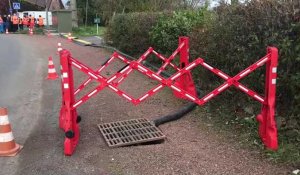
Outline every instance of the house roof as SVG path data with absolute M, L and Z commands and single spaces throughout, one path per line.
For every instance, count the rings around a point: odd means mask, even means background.
M 49 9 L 62 9 L 64 8 L 63 4 L 61 0 L 25 0 L 25 1 L 38 6 L 46 8 L 46 4 L 48 3 L 48 5 L 47 6 L 51 8 Z

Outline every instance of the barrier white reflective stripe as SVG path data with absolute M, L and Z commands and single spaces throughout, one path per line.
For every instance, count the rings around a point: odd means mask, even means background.
M 9 133 L 0 133 L 0 143 L 9 142 L 14 140 L 14 138 L 12 132 L 7 132 Z
M 78 101 L 75 105 L 74 103 L 73 108 L 75 108 L 80 104 L 82 103 L 82 100 Z
M 172 88 L 177 91 L 180 92 L 182 91 L 176 87 L 172 85 L 171 84 L 171 88 Z
M 176 50 L 171 56 L 171 58 L 175 57 L 175 55 L 179 52 Z
M 211 70 L 214 68 L 212 67 L 206 63 L 203 63 L 203 65 Z
M 68 78 L 68 73 L 63 73 L 63 78 Z
M 128 75 L 129 74 L 134 70 L 132 69 L 130 69 L 126 74 Z
M 4 116 L 0 116 L 0 125 L 5 125 L 9 124 L 8 115 L 2 115 Z
M 265 58 L 261 61 L 258 63 L 257 62 L 257 66 L 260 66 L 268 60 L 268 57 Z
M 100 72 L 107 66 L 103 66 L 97 71 Z
M 95 90 L 88 95 L 88 97 L 90 97 L 98 91 L 97 89 Z
M 118 56 L 119 58 L 124 61 L 125 59 L 125 58 L 119 55 Z
M 151 75 L 160 81 L 163 79 L 158 76 L 154 74 Z
M 173 67 L 174 67 L 176 66 L 172 63 L 169 64 Z
M 126 78 L 124 77 L 123 77 L 119 79 L 118 83 L 120 83 L 122 81 L 124 81 L 122 80 Z
M 192 67 L 196 65 L 196 63 L 194 63 L 185 68 L 187 70 L 191 69 Z
M 64 83 L 64 88 L 66 89 L 70 88 L 69 87 L 68 83 Z
M 272 69 L 272 73 L 277 73 L 277 67 L 273 67 Z
M 76 95 L 80 90 L 79 88 L 78 90 L 76 90 L 74 94 Z
M 122 96 L 123 96 L 129 100 L 132 101 L 132 98 L 131 98 L 125 94 L 122 94 Z
M 117 76 L 116 75 L 114 76 L 107 81 L 107 83 L 109 83 L 113 81 Z
M 127 67 L 123 69 L 120 73 L 122 74 L 123 73 L 130 68 L 128 65 Z
M 276 79 L 272 79 L 272 84 L 276 84 Z
M 173 77 L 170 79 L 173 80 L 180 76 L 181 74 L 182 73 L 178 73 Z
M 142 56 L 146 56 L 151 52 L 149 50 Z
M 189 95 L 190 94 L 185 94 L 185 96 L 189 98 L 194 101 L 195 101 L 195 98 Z
M 58 43 L 58 46 L 61 46 L 61 43 Z
M 242 77 L 247 74 L 252 70 L 248 69 L 239 76 Z
M 256 95 L 254 95 L 254 97 L 262 102 L 265 102 L 263 101 L 265 100 L 260 97 Z
M 144 95 L 144 96 L 140 98 L 140 102 L 141 101 L 148 97 L 150 95 L 148 94 Z
M 158 55 L 160 59 L 161 58 L 164 62 L 165 60 L 165 58 L 161 55 L 160 54 Z
M 61 48 L 56 49 L 59 51 L 60 51 L 63 49 Z
M 211 94 L 205 98 L 204 97 L 204 101 L 206 101 L 215 95 L 213 94 Z
M 49 61 L 49 65 L 53 65 L 54 64 L 53 61 Z
M 118 89 L 114 88 L 113 86 L 109 85 L 109 88 L 113 89 L 115 92 L 118 92 Z
M 48 69 L 48 73 L 55 73 L 56 71 L 54 68 L 52 69 Z
M 80 69 L 83 68 L 81 66 L 73 62 L 72 63 L 73 65 Z
M 237 86 L 239 87 L 246 92 L 250 91 L 244 87 L 245 86 L 239 85 Z
M 138 69 L 139 68 L 146 72 L 148 70 L 142 67 L 143 66 L 138 65 Z
M 183 43 L 177 48 L 181 49 L 185 44 Z
M 159 89 L 163 87 L 163 85 L 161 85 L 159 86 L 152 91 L 155 92 L 159 90 Z
M 218 89 L 219 92 L 223 90 L 224 88 L 228 87 L 228 84 L 226 84 L 224 85 Z
M 94 75 L 90 72 L 87 73 L 93 77 L 93 78 L 98 79 L 98 77 Z
M 229 77 L 224 74 L 220 72 L 218 72 L 218 74 L 227 80 L 228 78 Z
M 92 79 L 88 79 L 84 84 L 85 87 L 91 80 Z

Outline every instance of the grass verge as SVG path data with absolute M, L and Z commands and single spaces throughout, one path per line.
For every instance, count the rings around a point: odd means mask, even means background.
M 72 31 L 73 31 L 72 35 L 77 37 L 84 36 L 103 36 L 106 30 L 106 27 L 99 27 L 98 30 L 98 35 L 97 32 L 97 27 L 95 26 L 87 26 L 86 28 L 83 26 L 81 26 L 77 28 L 73 28 Z
M 221 105 L 212 104 L 203 108 L 198 108 L 200 114 L 204 112 L 205 116 L 201 116 L 201 121 L 213 127 L 214 130 L 218 132 L 223 133 L 225 137 L 239 144 L 242 148 L 251 149 L 249 150 L 259 151 L 261 156 L 275 163 L 283 164 L 297 168 L 299 168 L 300 162 L 300 142 L 288 140 L 286 136 L 286 131 L 282 128 L 279 127 L 278 131 L 278 135 L 279 149 L 276 151 L 272 151 L 265 149 L 258 135 L 258 124 L 256 120 L 256 111 L 252 114 L 248 114 L 244 112 L 234 112 L 230 111 Z

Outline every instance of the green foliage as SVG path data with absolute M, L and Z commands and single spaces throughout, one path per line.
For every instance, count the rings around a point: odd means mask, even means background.
M 94 24 L 93 26 L 88 26 L 86 27 L 82 26 L 77 28 L 73 28 L 72 30 L 73 34 L 72 32 L 73 35 L 78 37 L 83 36 L 96 36 L 97 34 L 97 28 Z M 106 27 L 99 27 L 98 30 L 98 36 L 103 36 L 106 30 Z
M 289 161 L 295 161 L 300 162 L 299 158 L 295 159 L 299 154 L 299 150 L 295 150 L 300 144 L 300 139 L 299 135 L 300 127 L 300 47 L 300 26 L 299 22 L 300 18 L 300 5 L 291 1 L 285 1 L 253 0 L 244 4 L 236 4 L 232 5 L 222 4 L 214 10 L 215 16 L 214 21 L 203 29 L 203 27 L 196 27 L 191 34 L 191 51 L 193 57 L 198 56 L 204 57 L 209 64 L 219 68 L 229 75 L 236 75 L 237 73 L 253 63 L 266 54 L 266 50 L 267 46 L 276 46 L 279 50 L 279 58 L 277 88 L 277 117 L 279 132 L 279 141 L 282 147 L 278 153 L 270 154 L 275 159 L 280 159 L 284 160 L 283 153 L 293 155 Z M 239 106 L 242 110 L 246 107 L 240 104 L 250 104 L 245 96 L 239 97 L 239 93 L 232 93 L 228 90 L 228 94 L 224 94 L 223 98 L 227 100 L 225 104 L 223 100 L 215 100 L 210 103 L 214 109 L 218 109 L 220 106 L 231 110 L 233 115 L 231 116 L 236 116 L 234 113 Z M 258 69 L 242 82 L 260 93 L 264 93 L 264 69 Z M 201 75 L 209 80 L 215 76 L 210 73 Z M 259 113 L 259 108 L 255 113 Z M 209 81 L 207 83 L 214 82 Z
M 172 15 L 168 14 L 165 14 L 161 16 L 156 25 L 150 33 L 151 41 L 159 51 L 166 53 L 170 53 L 176 49 L 178 45 L 178 36 L 188 36 L 189 34 L 195 26 L 203 26 L 210 13 L 207 12 L 207 8 L 202 8 L 202 9 L 195 11 L 181 11 L 175 12 L 174 11 Z
M 112 45 L 124 52 L 135 56 L 139 55 L 147 50 L 150 45 L 149 37 L 149 33 L 152 27 L 155 23 L 158 17 L 158 13 L 131 13 L 127 14 L 119 14 L 115 16 L 111 22 L 108 27 L 106 38 L 107 41 L 112 42 Z
M 223 4 L 210 11 L 205 8 L 193 11 L 179 11 L 171 13 L 164 13 L 158 18 L 156 13 L 155 18 L 146 19 L 151 15 L 143 14 L 144 18 L 136 14 L 117 15 L 110 24 L 109 37 L 115 46 L 132 55 L 137 55 L 146 50 L 148 46 L 152 45 L 163 54 L 168 54 L 173 51 L 177 46 L 179 36 L 190 36 L 190 48 L 191 58 L 203 57 L 206 62 L 230 75 L 235 75 L 265 55 L 267 46 L 276 46 L 279 50 L 279 57 L 276 101 L 277 113 L 277 125 L 279 129 L 279 134 L 280 150 L 276 153 L 267 153 L 272 160 L 299 163 L 300 134 L 300 22 L 300 4 L 295 1 L 259 0 L 252 0 L 245 3 L 240 3 L 237 1 L 233 5 Z M 209 103 L 210 112 L 214 113 L 219 118 L 227 108 L 227 126 L 231 123 L 238 127 L 242 126 L 252 134 L 257 132 L 257 124 L 255 117 L 260 111 L 260 103 L 256 103 L 244 94 L 232 88 L 225 92 L 218 98 Z M 242 80 L 242 83 L 264 96 L 264 90 L 265 68 L 260 68 Z M 196 77 L 199 77 L 195 81 L 200 82 L 203 94 L 217 87 L 220 82 L 215 75 L 208 71 L 200 71 Z M 251 117 L 245 116 L 246 111 Z M 290 154 L 290 158 L 283 157 Z

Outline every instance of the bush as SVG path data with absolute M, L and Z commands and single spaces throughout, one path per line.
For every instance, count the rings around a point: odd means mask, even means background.
M 206 60 L 210 64 L 222 70 L 229 75 L 235 75 L 240 71 L 244 69 L 266 54 L 266 50 L 267 46 L 276 46 L 279 50 L 278 80 L 277 83 L 277 107 L 279 119 L 278 126 L 284 132 L 280 132 L 282 138 L 289 143 L 293 142 L 299 145 L 300 141 L 300 80 L 300 26 L 299 22 L 300 16 L 300 4 L 293 3 L 293 1 L 285 1 L 253 0 L 245 4 L 239 4 L 231 5 L 221 4 L 215 11 L 215 19 L 212 24 L 205 29 L 201 28 L 195 28 L 191 35 L 191 39 L 192 53 L 200 53 Z M 261 71 L 257 70 L 247 78 L 243 82 L 259 92 L 264 92 L 264 84 L 257 82 L 264 82 L 264 70 Z M 224 98 L 228 101 L 231 99 L 236 100 L 229 103 L 221 103 L 229 105 L 223 107 L 235 110 L 231 104 L 239 103 L 242 99 L 237 98 L 233 92 L 230 98 Z M 212 77 L 211 73 L 203 76 Z
M 119 14 L 114 16 L 108 27 L 106 38 L 107 41 L 111 41 L 113 46 L 119 49 L 124 52 L 129 54 L 133 56 L 138 56 L 142 53 L 146 51 L 150 46 L 149 33 L 157 21 L 158 13 L 129 13 L 127 14 Z
M 156 25 L 150 33 L 151 41 L 152 43 L 158 51 L 165 53 L 170 53 L 174 51 L 177 47 L 178 45 L 178 37 L 181 36 L 188 36 L 192 30 L 195 26 L 203 26 L 205 23 L 208 18 L 209 20 L 209 14 L 210 14 L 207 10 L 207 8 L 202 8 L 202 9 L 195 11 L 185 11 L 173 12 L 173 14 L 165 14 L 160 17 Z

